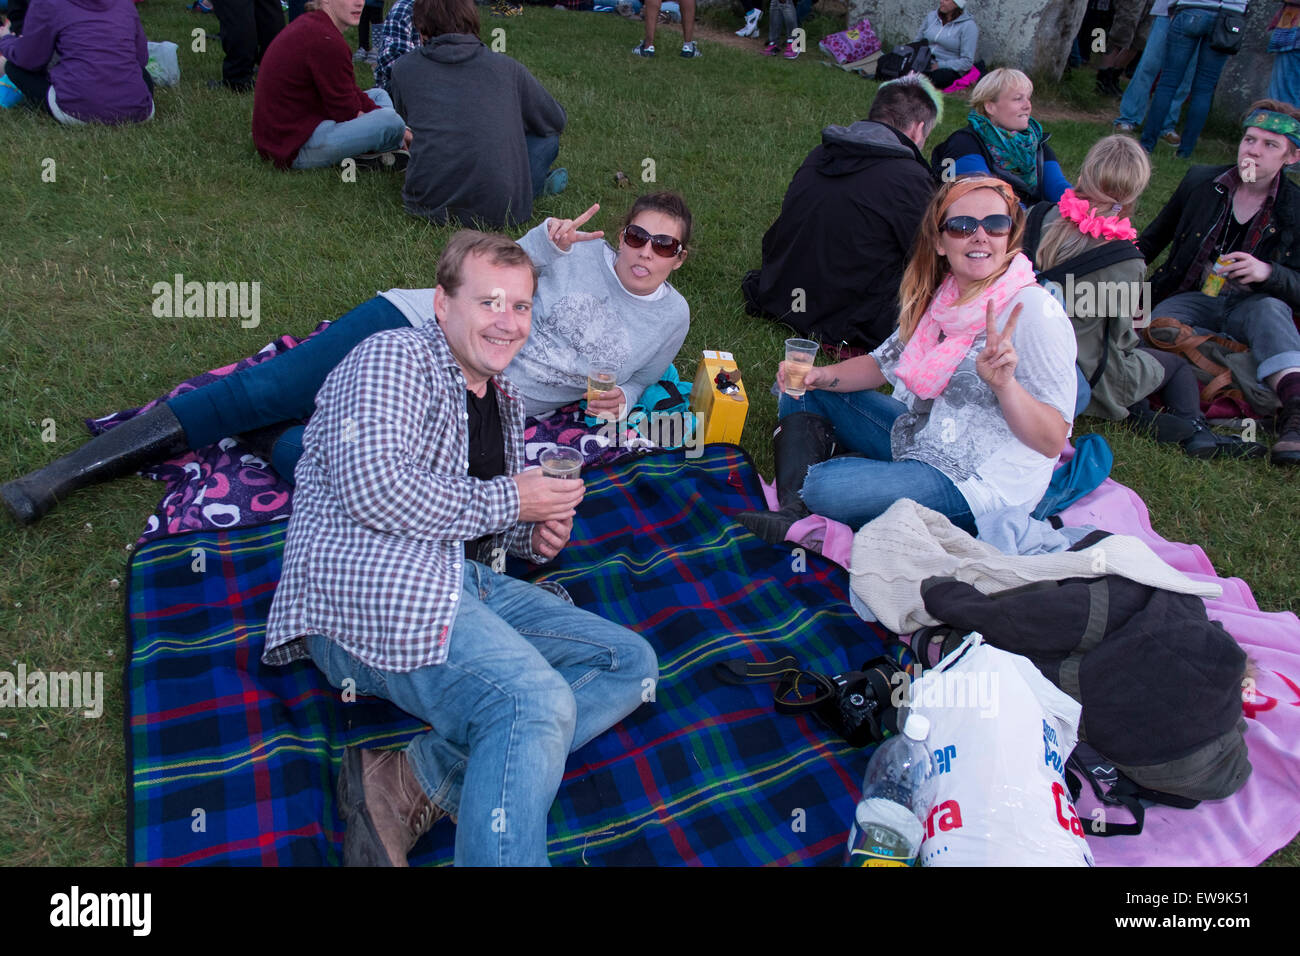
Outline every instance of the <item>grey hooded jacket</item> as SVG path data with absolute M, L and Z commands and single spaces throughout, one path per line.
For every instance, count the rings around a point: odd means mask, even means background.
M 914 42 L 924 40 L 929 44 L 932 54 L 932 65 L 937 68 L 954 70 L 961 74 L 968 72 L 974 63 L 979 34 L 979 29 L 969 12 L 963 10 L 955 20 L 946 24 L 942 23 L 936 10 L 930 10 Z

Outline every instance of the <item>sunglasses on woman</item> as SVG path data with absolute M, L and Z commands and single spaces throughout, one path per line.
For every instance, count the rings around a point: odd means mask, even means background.
M 942 225 L 942 229 L 950 236 L 954 238 L 968 238 L 974 235 L 979 227 L 983 227 L 987 235 L 991 237 L 1000 237 L 1008 235 L 1011 231 L 1013 226 L 1013 220 L 1009 215 L 1001 214 L 994 214 L 981 219 L 970 216 L 956 216 L 945 221 Z
M 671 258 L 679 254 L 683 248 L 681 241 L 672 236 L 660 234 L 652 235 L 642 228 L 634 224 L 629 224 L 622 232 L 624 241 L 633 249 L 641 249 L 647 241 L 651 243 L 654 253 L 665 258 Z

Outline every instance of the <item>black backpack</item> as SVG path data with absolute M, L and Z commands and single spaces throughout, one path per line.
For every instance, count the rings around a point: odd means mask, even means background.
M 895 47 L 891 52 L 881 56 L 876 65 L 875 80 L 880 81 L 893 80 L 912 72 L 923 73 L 928 69 L 932 56 L 928 43 L 921 41 Z
M 1250 774 L 1240 690 L 1247 656 L 1220 623 L 1209 620 L 1200 598 L 1152 587 L 1115 575 L 1034 583 L 988 596 L 953 578 L 928 578 L 921 589 L 927 611 L 957 635 L 979 630 L 988 644 L 1027 657 L 1045 676 L 1083 706 L 1078 738 L 1095 750 L 1097 759 L 1078 758 L 1094 786 L 1109 775 L 1093 770 L 1114 770 L 1105 798 L 1127 796 L 1185 807 L 1200 800 L 1225 798 L 1240 789 Z M 1093 532 L 1070 550 L 1084 550 L 1104 539 L 1105 532 Z M 940 629 L 926 639 L 946 637 Z

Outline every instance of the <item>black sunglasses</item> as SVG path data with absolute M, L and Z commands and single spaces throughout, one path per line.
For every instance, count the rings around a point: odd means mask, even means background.
M 979 227 L 983 227 L 987 235 L 994 237 L 1008 236 L 1013 226 L 1013 220 L 1009 215 L 1001 214 L 989 215 L 983 219 L 977 219 L 971 216 L 959 216 L 948 219 L 942 225 L 943 230 L 950 236 L 954 238 L 968 238 L 974 235 Z
M 651 244 L 654 253 L 665 258 L 671 258 L 679 254 L 684 247 L 681 241 L 671 236 L 660 234 L 652 235 L 642 228 L 634 224 L 629 224 L 623 231 L 624 241 L 631 247 L 635 249 L 642 248 L 648 240 Z

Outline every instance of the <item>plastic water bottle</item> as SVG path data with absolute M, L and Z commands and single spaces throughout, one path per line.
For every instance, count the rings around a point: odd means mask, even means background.
M 879 746 L 868 764 L 846 851 L 846 866 L 913 866 L 924 836 L 923 821 L 933 802 L 937 784 L 934 764 L 928 742 L 929 720 L 920 714 L 908 714 L 901 734 L 887 740 Z

